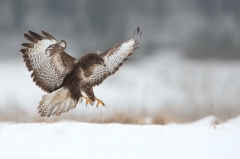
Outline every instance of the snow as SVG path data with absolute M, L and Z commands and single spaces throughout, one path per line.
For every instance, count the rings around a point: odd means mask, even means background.
M 161 50 L 158 54 L 141 61 L 128 62 L 114 75 L 105 80 L 100 86 L 94 87 L 95 95 L 105 103 L 107 107 L 97 109 L 96 107 L 86 107 L 84 103 L 78 104 L 76 108 L 68 113 L 64 114 L 57 118 L 41 119 L 38 117 L 37 108 L 39 102 L 45 93 L 41 89 L 37 87 L 30 77 L 30 73 L 25 66 L 20 56 L 18 61 L 6 62 L 2 61 L 0 64 L 0 75 L 2 73 L 0 87 L 0 121 L 30 122 L 41 121 L 49 121 L 61 119 L 66 119 L 89 122 L 121 122 L 126 123 L 165 123 L 165 119 L 169 122 L 180 122 L 193 121 L 210 115 L 223 116 L 234 117 L 240 113 L 240 90 L 240 73 L 239 75 L 240 65 L 238 61 L 226 61 L 208 60 L 204 61 L 188 59 L 181 56 L 179 50 Z
M 73 110 L 58 117 L 48 118 L 40 118 L 37 113 L 37 105 L 45 93 L 35 86 L 22 60 L 11 62 L 0 62 L 0 68 L 1 79 L 0 88 L 0 158 L 58 158 L 139 158 L 160 158 L 199 159 L 203 158 L 210 159 L 214 158 L 223 159 L 227 158 L 236 159 L 240 158 L 239 148 L 240 144 L 240 117 L 235 117 L 240 113 L 239 100 L 240 76 L 239 72 L 240 64 L 236 61 L 199 61 L 187 59 L 170 52 L 151 57 L 144 61 L 125 64 L 115 75 L 110 77 L 99 86 L 94 88 L 95 95 L 106 103 L 107 107 L 98 108 L 90 106 L 86 107 L 84 103 L 80 104 Z M 122 123 L 134 123 L 138 125 L 117 124 L 113 122 Z M 178 124 L 173 122 L 180 122 L 185 124 Z M 163 123 L 167 125 L 154 125 Z M 196 120 L 195 122 L 187 123 Z
M 214 158 L 223 159 L 229 158 L 236 159 L 240 157 L 239 149 L 240 145 L 240 118 L 236 118 L 222 124 L 213 126 L 214 117 L 208 117 L 193 123 L 181 124 L 171 124 L 163 126 L 159 125 L 134 125 L 112 124 L 96 124 L 76 122 L 67 121 L 63 121 L 56 123 L 33 123 L 29 124 L 5 123 L 0 123 L 0 159 L 11 158 L 85 158 L 112 158 L 119 159 L 136 158 L 140 159 L 147 158 L 156 159 L 160 158 L 169 159 L 173 158 L 186 159 L 203 159 L 201 158 L 210 159 Z

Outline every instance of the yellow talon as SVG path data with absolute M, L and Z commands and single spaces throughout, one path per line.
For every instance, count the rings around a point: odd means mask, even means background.
M 101 103 L 101 105 L 106 107 L 105 103 L 101 100 L 97 98 L 95 98 L 97 101 L 96 107 L 98 107 Z
M 93 105 L 93 103 L 91 99 L 87 97 L 83 96 L 82 97 L 86 99 L 86 107 L 88 103 L 92 105 Z

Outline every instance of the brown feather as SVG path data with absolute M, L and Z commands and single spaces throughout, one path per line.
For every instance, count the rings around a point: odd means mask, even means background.
M 139 34 L 140 30 L 139 26 L 138 28 L 137 26 L 137 34 Z
M 64 48 L 58 45 L 56 40 L 49 34 L 43 31 L 42 32 L 48 39 L 38 34 L 31 31 L 28 31 L 30 35 L 26 34 L 23 36 L 33 43 L 24 43 L 21 45 L 27 48 L 19 50 L 23 53 L 23 58 L 29 71 L 33 71 L 34 72 L 30 75 L 33 77 L 33 80 L 36 84 L 38 86 L 44 90 L 44 91 L 51 92 L 55 90 L 60 87 L 66 75 L 70 73 L 76 64 L 77 60 L 64 52 Z M 49 56 L 52 58 L 47 58 L 47 56 Z M 49 43 L 49 46 L 47 46 L 47 43 Z M 38 61 L 39 58 L 41 62 Z M 49 52 L 49 55 L 45 55 L 48 54 Z M 41 41 L 44 40 L 44 42 Z
M 45 31 L 41 31 L 43 35 L 47 37 L 48 39 L 53 40 L 57 40 L 55 38 L 46 32 Z
M 134 50 L 138 49 L 140 47 L 136 47 L 139 43 L 137 37 L 137 36 L 141 36 L 142 32 L 140 32 L 140 28 L 138 27 L 136 31 L 134 31 L 133 37 L 129 39 L 131 40 L 124 41 L 115 45 L 109 49 L 102 53 L 100 53 L 100 56 L 106 60 L 105 62 L 108 64 L 107 68 L 108 69 L 99 67 L 94 70 L 96 71 L 93 71 L 93 75 L 91 76 L 91 80 L 92 86 L 98 85 L 102 83 L 103 81 L 104 80 L 111 75 L 115 74 L 123 64 L 123 63 L 127 61 L 129 57 L 133 54 Z
M 20 52 L 22 52 L 24 55 L 26 53 L 27 49 L 21 49 Z
M 30 48 L 33 48 L 34 46 L 34 44 L 28 43 L 23 43 L 22 46 Z
M 136 50 L 140 48 L 141 47 L 135 47 L 134 50 Z
M 39 41 L 35 38 L 27 34 L 24 34 L 24 37 L 30 41 L 36 43 Z
M 46 38 L 36 33 L 29 30 L 29 34 L 33 37 L 39 40 L 41 40 L 46 39 Z

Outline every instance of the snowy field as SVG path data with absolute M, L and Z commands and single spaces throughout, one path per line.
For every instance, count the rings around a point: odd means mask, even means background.
M 214 117 L 208 117 L 192 123 L 184 124 L 152 125 L 135 125 L 113 124 L 96 124 L 64 121 L 56 123 L 36 123 L 20 124 L 0 123 L 0 159 L 16 158 L 20 158 L 24 159 L 29 158 L 70 158 L 93 158 L 104 159 L 108 158 L 121 159 L 147 159 L 145 158 L 157 159 L 161 158 L 168 159 L 224 159 L 228 158 L 233 159 L 240 159 L 239 149 L 240 145 L 240 118 L 231 119 L 228 122 L 217 125 L 214 124 L 215 120 Z
M 171 122 L 185 122 L 197 120 L 210 115 L 214 115 L 223 118 L 228 119 L 239 115 L 240 111 L 240 72 L 240 63 L 237 61 L 221 61 L 207 60 L 209 61 L 186 59 L 181 56 L 174 50 L 164 50 L 157 56 L 153 56 L 141 61 L 136 61 L 126 64 L 114 75 L 105 80 L 100 86 L 94 87 L 95 95 L 106 103 L 107 107 L 101 107 L 98 109 L 94 106 L 85 107 L 85 103 L 78 104 L 75 109 L 56 118 L 39 118 L 37 111 L 38 104 L 42 97 L 45 93 L 33 83 L 20 55 L 18 61 L 6 62 L 2 61 L 0 64 L 1 81 L 0 86 L 0 121 L 25 122 L 53 122 L 59 120 L 71 120 L 95 123 L 93 122 L 104 123 L 114 122 L 123 123 L 150 124 L 165 124 Z
M 0 62 L 0 69 L 1 79 L 0 88 L 0 159 L 9 158 L 91 158 L 139 158 L 153 158 L 206 159 L 224 159 L 228 158 L 235 159 L 240 158 L 239 148 L 240 144 L 240 117 L 236 117 L 240 114 L 240 73 L 239 75 L 240 65 L 238 61 L 198 61 L 177 56 L 173 51 L 169 53 L 151 57 L 143 61 L 129 63 L 123 66 L 115 75 L 110 77 L 99 86 L 94 88 L 96 97 L 102 99 L 108 106 L 97 109 L 94 105 L 86 107 L 84 103 L 80 104 L 73 110 L 58 117 L 46 118 L 40 118 L 37 113 L 37 105 L 45 93 L 35 86 L 22 60 L 9 62 Z

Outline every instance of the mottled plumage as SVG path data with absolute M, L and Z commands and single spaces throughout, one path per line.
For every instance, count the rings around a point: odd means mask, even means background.
M 34 43 L 25 43 L 21 44 L 26 48 L 20 50 L 23 54 L 24 60 L 29 71 L 32 71 L 31 77 L 33 77 L 33 81 L 41 88 L 50 94 L 43 95 L 38 107 L 40 116 L 45 117 L 49 117 L 52 115 L 57 115 L 67 112 L 71 109 L 75 108 L 78 102 L 82 103 L 82 98 L 86 99 L 86 104 L 93 104 L 96 99 L 98 103 L 95 106 L 105 105 L 100 99 L 96 98 L 93 91 L 93 87 L 100 84 L 109 76 L 114 74 L 133 53 L 137 48 L 136 46 L 138 43 L 136 38 L 142 34 L 138 27 L 136 36 L 134 31 L 133 37 L 129 40 L 117 44 L 104 52 L 89 53 L 78 59 L 73 58 L 65 52 L 67 43 L 63 40 L 58 42 L 55 38 L 46 32 L 42 31 L 43 36 L 29 30 L 29 34 L 24 34 L 24 37 Z M 88 96 L 83 96 L 82 93 L 84 93 Z

